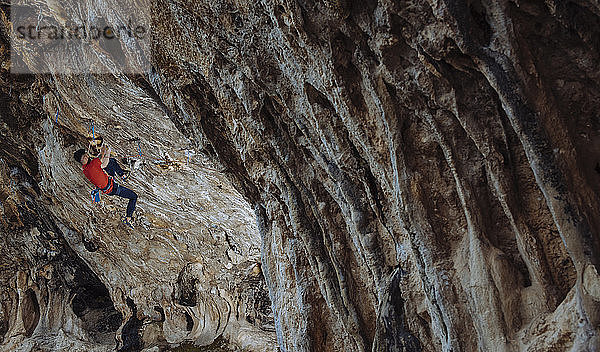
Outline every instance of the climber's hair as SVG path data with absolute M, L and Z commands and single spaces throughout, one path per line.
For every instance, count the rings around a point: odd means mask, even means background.
M 85 150 L 83 149 L 79 149 L 74 153 L 74 157 L 77 162 L 81 164 L 81 159 L 84 154 L 85 154 Z

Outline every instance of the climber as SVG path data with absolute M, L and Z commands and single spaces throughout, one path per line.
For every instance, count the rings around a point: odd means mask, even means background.
M 83 165 L 83 172 L 90 182 L 105 194 L 110 195 L 116 195 L 129 200 L 125 216 L 121 218 L 122 222 L 128 227 L 133 229 L 133 214 L 137 199 L 137 194 L 131 190 L 123 186 L 116 183 L 113 178 L 117 175 L 124 181 L 129 177 L 130 173 L 123 170 L 115 159 L 110 157 L 110 148 L 102 145 L 99 157 L 93 158 L 91 161 L 87 153 L 84 149 L 77 150 L 74 154 L 75 160 Z

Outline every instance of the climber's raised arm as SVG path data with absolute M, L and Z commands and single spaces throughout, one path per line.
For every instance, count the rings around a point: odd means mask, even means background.
M 101 167 L 104 168 L 108 165 L 111 152 L 111 149 L 105 145 L 103 146 L 102 146 L 100 158 L 101 160 Z

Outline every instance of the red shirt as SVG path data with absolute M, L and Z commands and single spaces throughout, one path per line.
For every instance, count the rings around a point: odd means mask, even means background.
M 84 175 L 88 178 L 90 182 L 100 189 L 104 189 L 108 184 L 109 180 L 108 176 L 101 166 L 101 161 L 99 158 L 95 158 L 83 166 L 83 171 Z

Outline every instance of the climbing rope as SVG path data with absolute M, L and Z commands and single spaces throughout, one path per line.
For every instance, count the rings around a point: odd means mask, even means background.
M 55 120 L 55 124 L 59 125 L 60 109 L 60 103 L 59 105 L 57 101 L 56 109 Z M 62 99 L 58 93 L 57 91 L 55 94 L 60 101 L 62 101 Z M 44 95 L 43 98 L 43 105 L 45 105 L 46 95 Z
M 42 13 L 42 9 L 40 6 L 40 10 L 37 18 L 38 21 L 35 30 L 36 28 L 36 32 L 39 32 L 39 27 L 42 19 L 43 19 Z

